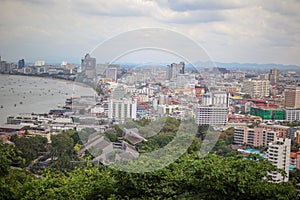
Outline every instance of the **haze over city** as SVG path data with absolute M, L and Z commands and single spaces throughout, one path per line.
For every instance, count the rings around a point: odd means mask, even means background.
M 73 63 L 80 63 L 80 60 L 85 53 L 90 51 L 102 42 L 114 36 L 127 31 L 143 28 L 155 27 L 164 28 L 178 32 L 192 39 L 205 49 L 213 61 L 225 62 L 256 63 L 272 63 L 300 65 L 300 59 L 298 55 L 300 50 L 300 3 L 296 1 L 229 1 L 225 0 L 219 1 L 202 1 L 196 0 L 176 1 L 148 1 L 121 1 L 117 0 L 109 1 L 58 1 L 54 0 L 46 1 L 36 1 L 2 0 L 0 10 L 0 54 L 5 61 L 15 62 L 23 57 L 27 62 L 33 62 L 37 60 L 44 60 L 49 63 L 59 63 L 63 60 Z M 172 59 L 165 58 L 166 62 Z

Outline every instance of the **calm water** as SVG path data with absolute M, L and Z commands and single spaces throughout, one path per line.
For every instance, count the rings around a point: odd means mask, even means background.
M 0 124 L 6 123 L 6 119 L 8 115 L 15 115 L 21 113 L 48 113 L 50 109 L 54 109 L 59 106 L 63 106 L 65 102 L 66 98 L 75 97 L 75 96 L 94 95 L 94 91 L 90 87 L 85 87 L 69 82 L 58 80 L 49 79 L 37 77 L 18 76 L 10 75 L 0 75 Z

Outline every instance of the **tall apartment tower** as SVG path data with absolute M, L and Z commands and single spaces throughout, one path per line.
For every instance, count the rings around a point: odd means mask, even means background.
M 286 176 L 282 176 L 282 174 L 277 172 L 269 172 L 268 175 L 271 176 L 271 182 L 279 183 L 280 182 L 287 182 L 289 178 L 289 173 L 290 157 L 291 139 L 285 138 L 276 138 L 275 142 L 270 142 L 268 146 L 268 150 L 267 157 L 270 162 L 275 166 L 280 169 L 284 170 L 286 172 Z
M 285 90 L 285 107 L 290 108 L 300 108 L 300 87 L 298 86 L 287 86 Z
M 18 61 L 18 69 L 21 69 L 25 67 L 25 61 L 26 60 L 22 59 Z
M 84 58 L 84 59 L 81 60 L 81 68 L 83 73 L 84 71 L 84 73 L 87 78 L 94 79 L 96 76 L 96 58 L 92 58 L 89 54 L 86 54 Z
M 243 82 L 242 92 L 246 93 L 251 95 L 252 98 L 260 98 L 265 96 L 269 96 L 269 89 L 270 87 L 269 80 L 256 80 L 248 79 Z
M 279 75 L 279 70 L 276 68 L 274 68 L 270 70 L 269 75 L 269 80 L 271 85 L 274 85 L 278 83 Z
M 117 77 L 118 69 L 116 68 L 112 68 L 110 67 L 106 69 L 106 78 L 111 78 L 113 81 L 117 81 Z
M 168 65 L 167 74 L 167 79 L 169 80 L 175 78 L 177 78 L 177 75 L 182 74 L 186 73 L 185 72 L 185 63 L 183 62 L 178 63 L 180 64 L 174 63 L 172 63 L 169 67 Z

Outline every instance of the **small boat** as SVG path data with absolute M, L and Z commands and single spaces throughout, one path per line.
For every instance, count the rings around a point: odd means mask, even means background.
M 1 105 L 1 108 L 3 108 L 3 105 Z
M 21 104 L 23 104 L 22 100 L 20 103 Z
M 16 107 L 16 104 L 14 104 L 14 107 Z

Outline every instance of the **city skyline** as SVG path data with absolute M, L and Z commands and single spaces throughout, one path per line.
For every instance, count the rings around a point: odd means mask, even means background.
M 98 45 L 114 36 L 125 32 L 142 28 L 157 27 L 174 31 L 190 38 L 207 51 L 212 60 L 220 62 L 261 63 L 271 63 L 300 65 L 300 59 L 297 55 L 300 50 L 300 15 L 298 11 L 300 7 L 300 3 L 296 1 L 283 2 L 279 1 L 249 2 L 223 1 L 211 1 L 207 2 L 201 1 L 130 1 L 126 3 L 122 1 L 90 1 L 86 2 L 80 1 L 67 1 L 63 2 L 51 1 L 28 1 L 24 2 L 15 0 L 16 1 L 2 1 L 0 11 L 1 21 L 0 54 L 5 61 L 16 62 L 23 58 L 30 63 L 39 60 L 44 60 L 50 63 L 57 63 L 65 60 L 72 63 L 79 63 L 85 52 L 90 52 Z M 140 59 L 147 59 L 146 55 Z M 162 56 L 156 56 L 158 60 Z

